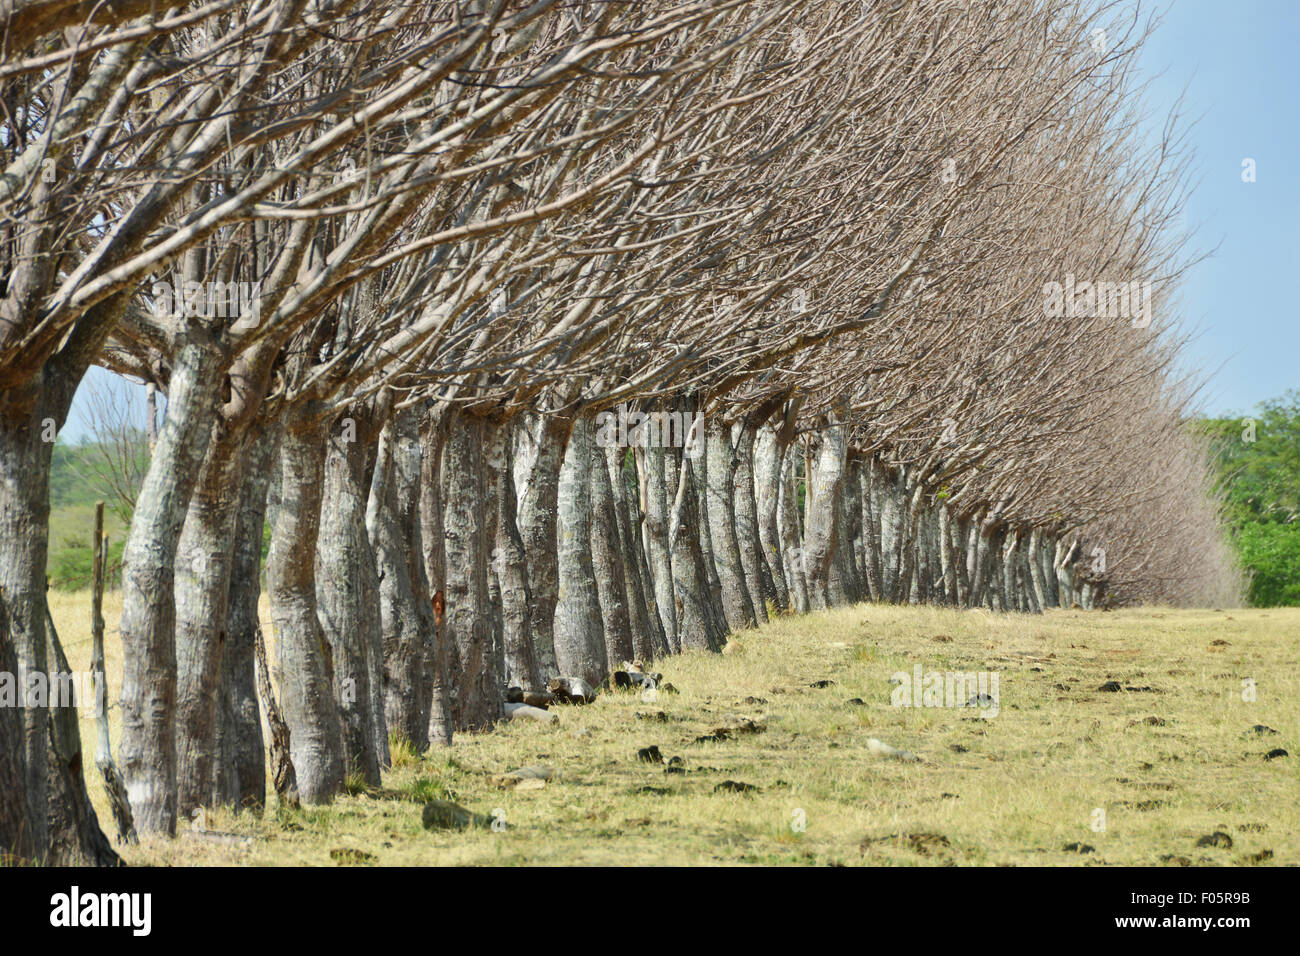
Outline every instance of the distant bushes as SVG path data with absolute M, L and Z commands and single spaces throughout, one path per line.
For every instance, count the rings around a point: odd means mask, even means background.
M 1243 567 L 1250 577 L 1249 600 L 1254 606 L 1300 605 L 1300 392 L 1289 391 L 1280 398 L 1261 403 L 1253 415 L 1240 418 L 1206 419 L 1202 425 L 1214 444 L 1225 513 Z

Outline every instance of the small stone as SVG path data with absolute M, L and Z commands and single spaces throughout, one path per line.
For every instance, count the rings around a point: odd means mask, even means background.
M 848 705 L 859 706 L 865 706 L 865 701 L 860 698 L 852 698 L 847 701 Z
M 1080 854 L 1095 853 L 1095 847 L 1091 845 L 1078 842 L 1075 842 L 1064 845 L 1061 849 L 1065 852 L 1071 852 Z
M 1275 748 L 1264 755 L 1264 760 L 1271 760 L 1289 756 L 1289 754 L 1287 750 L 1280 748 Z
M 658 764 L 662 764 L 664 761 L 662 754 L 657 746 L 653 745 L 637 751 L 637 758 L 640 762 Z
M 833 685 L 835 681 L 828 679 L 824 679 L 812 682 L 809 686 L 815 689 L 824 689 Z
M 1117 681 L 1108 681 L 1099 686 L 1098 690 L 1102 692 L 1118 692 L 1122 689 L 1122 685 Z
M 1275 729 L 1262 724 L 1255 724 L 1243 735 L 1248 735 L 1253 734 L 1257 736 L 1274 735 L 1278 733 Z

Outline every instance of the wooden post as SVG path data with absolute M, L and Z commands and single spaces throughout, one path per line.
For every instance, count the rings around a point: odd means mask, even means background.
M 138 842 L 124 782 L 113 760 L 109 732 L 104 646 L 104 622 L 102 611 L 105 571 L 107 559 L 107 538 L 103 531 L 104 501 L 97 501 L 95 508 L 92 577 L 92 654 L 91 667 L 94 683 L 97 740 L 95 762 L 101 773 L 118 828 L 120 841 L 133 844 Z

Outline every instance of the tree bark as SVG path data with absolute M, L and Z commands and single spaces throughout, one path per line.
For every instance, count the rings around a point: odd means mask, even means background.
M 276 645 L 276 675 L 285 721 L 290 731 L 290 752 L 301 800 L 308 804 L 329 803 L 343 788 L 346 772 L 342 721 L 335 693 L 335 675 L 332 653 L 318 618 L 315 564 L 324 478 L 325 437 L 323 428 L 310 421 L 305 409 L 294 409 L 286 418 L 281 446 L 281 485 L 267 566 L 273 633 Z
M 766 565 L 774 587 L 776 604 L 779 610 L 788 611 L 791 607 L 790 591 L 781 554 L 778 514 L 782 468 L 787 446 L 779 442 L 776 430 L 769 425 L 763 425 L 757 432 L 754 454 L 754 485 L 756 516 L 760 553 Z
M 668 536 L 672 498 L 668 478 L 668 464 L 670 458 L 662 447 L 647 447 L 642 454 L 644 477 L 644 508 L 643 529 L 654 597 L 660 620 L 663 626 L 670 653 L 679 653 L 681 649 L 671 558 L 672 551 Z
M 821 433 L 821 443 L 812 472 L 806 509 L 805 553 L 810 607 L 815 610 L 825 609 L 831 605 L 830 580 L 831 565 L 838 542 L 837 506 L 844 474 L 846 451 L 844 429 L 837 416 L 832 416 Z
M 455 692 L 453 711 L 457 730 L 482 730 L 490 727 L 503 716 L 504 688 L 504 662 L 494 651 L 492 616 L 488 580 L 491 545 L 488 535 L 489 519 L 482 507 L 488 496 L 488 472 L 485 456 L 490 426 L 482 417 L 461 413 L 452 420 L 443 453 L 442 473 L 444 498 L 445 584 L 446 613 L 443 636 L 457 647 L 457 656 L 450 680 Z
M 669 652 L 652 589 L 648 584 L 649 569 L 644 548 L 640 539 L 640 525 L 635 504 L 635 489 L 630 487 L 624 471 L 624 464 L 627 458 L 626 450 L 620 447 L 604 449 L 604 461 L 615 506 L 622 565 L 625 573 L 626 598 L 630 613 L 633 649 L 636 659 L 648 662 Z
M 427 748 L 430 708 L 426 670 L 434 637 L 433 613 L 424 565 L 420 517 L 421 447 L 416 410 L 404 408 L 389 419 L 382 431 L 367 511 L 367 530 L 375 550 L 380 576 L 380 614 L 383 654 L 384 722 L 390 733 L 410 744 L 418 754 Z
M 560 674 L 582 678 L 594 686 L 605 680 L 610 670 L 591 552 L 591 501 L 592 421 L 584 414 L 573 424 L 560 475 L 557 501 L 559 531 L 557 549 L 559 576 L 559 595 L 554 618 L 554 643 Z
M 261 631 L 259 608 L 265 519 L 271 472 L 278 467 L 278 427 L 257 427 L 246 449 L 246 471 L 241 490 L 231 574 L 226 648 L 222 658 L 224 699 L 218 711 L 217 735 L 222 756 L 217 778 L 217 794 L 219 802 L 259 811 L 264 806 L 266 790 L 266 763 L 257 684 L 256 640 Z
M 178 545 L 175 574 L 177 691 L 176 720 L 177 812 L 180 820 L 188 820 L 197 809 L 218 804 L 217 781 L 221 752 L 217 735 L 218 708 L 226 693 L 221 681 L 224 654 L 229 642 L 228 611 L 244 461 L 248 449 L 242 431 L 232 431 L 218 417 L 189 506 Z
M 535 422 L 536 456 L 521 495 L 518 516 L 518 525 L 525 549 L 529 591 L 533 604 L 529 618 L 530 639 L 542 681 L 546 681 L 560 674 L 555 645 L 554 621 L 559 595 L 559 575 L 557 551 L 557 520 L 560 471 L 573 422 L 569 415 L 549 414 L 538 416 Z
M 624 563 L 617 507 L 604 450 L 593 442 L 590 449 L 591 459 L 589 466 L 591 502 L 590 550 L 599 605 L 601 611 L 607 663 L 611 670 L 619 667 L 621 662 L 634 660 L 637 656 L 633 643 L 632 616 L 628 581 L 631 571 Z
M 336 694 L 344 729 L 345 757 L 349 773 L 357 773 L 368 786 L 379 786 L 381 768 L 390 762 L 383 716 L 381 665 L 380 590 L 376 557 L 365 524 L 377 431 L 366 409 L 356 408 L 328 428 L 321 515 L 316 550 L 316 599 L 321 628 L 331 648 Z
M 765 623 L 768 619 L 766 601 L 770 598 L 775 601 L 775 586 L 770 573 L 766 573 L 766 565 L 759 536 L 754 461 L 757 430 L 745 417 L 732 429 L 734 449 L 732 455 L 732 495 L 733 525 L 745 582 L 757 621 Z
M 174 575 L 176 553 L 195 480 L 200 472 L 216 411 L 221 360 L 207 345 L 185 340 L 179 349 L 169 382 L 167 411 L 159 440 L 139 494 L 124 554 L 123 610 L 120 629 L 123 646 L 123 672 L 121 690 L 122 734 L 119 755 L 137 830 L 175 835 L 177 820 L 176 713 L 177 678 Z
M 795 469 L 796 456 L 788 448 L 781 465 L 781 481 L 778 499 L 778 534 L 786 576 L 790 586 L 793 604 L 797 613 L 807 613 L 810 607 L 807 584 L 805 554 L 800 529 L 797 484 Z
M 420 469 L 419 520 L 423 570 L 427 580 L 416 596 L 422 605 L 426 605 L 433 624 L 432 638 L 427 647 L 427 660 L 424 667 L 423 694 L 429 705 L 427 735 L 430 746 L 451 746 L 454 734 L 454 722 L 451 695 L 451 676 L 455 656 L 451 642 L 446 639 L 445 622 L 435 619 L 433 604 L 436 592 L 443 590 L 445 582 L 445 538 L 443 526 L 443 500 L 441 487 L 442 457 L 446 437 L 448 414 L 435 408 L 422 413 L 420 423 L 421 462 Z
M 708 527 L 712 561 L 720 586 L 722 606 L 729 631 L 735 632 L 756 626 L 757 620 L 753 597 L 748 586 L 736 529 L 735 504 L 736 489 L 735 462 L 730 435 L 731 428 L 716 414 L 709 417 L 706 425 L 707 455 L 706 478 Z
M 492 451 L 490 472 L 496 509 L 492 566 L 501 600 L 502 638 L 506 683 L 530 691 L 542 691 L 544 687 L 533 649 L 530 622 L 534 602 L 529 589 L 526 551 L 517 521 L 517 497 L 513 474 L 513 430 L 511 422 L 490 424 L 493 433 L 490 445 Z
M 714 620 L 707 588 L 704 556 L 700 548 L 699 514 L 697 508 L 698 498 L 693 488 L 692 459 L 682 454 L 677 471 L 678 479 L 669 526 L 674 593 L 681 650 L 698 649 L 719 651 L 726 632 L 719 633 L 719 623 Z

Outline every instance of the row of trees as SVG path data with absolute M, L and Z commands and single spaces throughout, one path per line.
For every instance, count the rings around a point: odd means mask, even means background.
M 0 670 L 56 671 L 63 654 L 44 623 L 50 441 L 92 363 L 151 383 L 168 398 L 125 548 L 121 766 L 137 828 L 169 834 L 199 806 L 261 806 L 267 791 L 261 712 L 282 709 L 297 795 L 308 803 L 332 800 L 351 773 L 377 785 L 393 734 L 423 749 L 499 720 L 507 686 L 538 690 L 558 674 L 600 683 L 621 660 L 712 648 L 770 613 L 868 599 L 1029 610 L 1105 601 L 1206 600 L 1228 581 L 1203 451 L 1183 426 L 1190 391 L 1169 372 L 1178 349 L 1169 294 L 1185 262 L 1171 228 L 1183 187 L 1175 142 L 1144 149 L 1133 113 L 1132 59 L 1149 24 L 1111 9 L 1053 0 L 1023 6 L 745 0 L 693 3 L 252 0 L 77 6 L 17 0 L 3 29 L 0 298 Z M 0 846 L 22 857 L 112 862 L 67 735 L 50 734 L 62 714 L 0 707 L 0 792 Z M 263 527 L 275 688 L 257 686 Z

